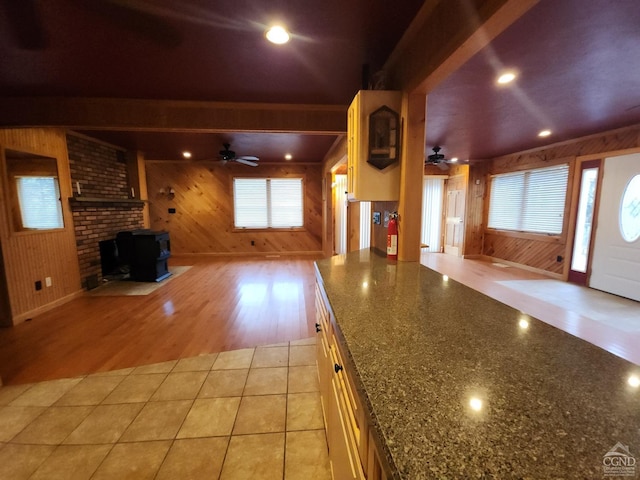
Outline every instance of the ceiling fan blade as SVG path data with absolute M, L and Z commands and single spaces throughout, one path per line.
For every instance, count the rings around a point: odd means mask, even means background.
M 236 157 L 236 159 L 240 159 L 252 161 L 256 162 L 259 161 L 259 158 L 255 156 L 243 155 L 242 156 Z
M 237 162 L 246 165 L 254 167 L 258 166 L 258 163 L 254 162 L 256 161 L 247 160 L 247 159 L 243 157 L 238 157 L 240 158 L 233 159 Z
M 449 170 L 449 166 L 447 163 L 443 162 L 439 162 L 435 164 L 439 169 L 444 170 Z

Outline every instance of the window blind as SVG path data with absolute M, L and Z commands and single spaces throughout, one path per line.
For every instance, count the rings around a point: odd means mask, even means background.
M 270 226 L 274 228 L 303 227 L 302 192 L 302 179 L 298 178 L 296 179 L 271 179 L 268 181 L 271 210 L 271 222 Z
M 233 182 L 234 190 L 234 225 L 238 228 L 283 228 L 302 227 L 304 223 L 303 218 L 303 191 L 301 178 L 274 179 L 260 178 L 234 178 Z
M 266 183 L 266 179 L 234 179 L 234 223 L 236 227 L 251 228 L 268 228 L 268 203 Z
M 568 175 L 568 164 L 557 166 L 498 175 L 491 178 L 491 188 L 488 227 L 498 229 L 536 233 L 558 234 L 562 232 Z
M 58 180 L 54 177 L 18 176 L 16 182 L 22 223 L 22 227 L 26 229 L 50 229 L 63 228 L 63 221 Z

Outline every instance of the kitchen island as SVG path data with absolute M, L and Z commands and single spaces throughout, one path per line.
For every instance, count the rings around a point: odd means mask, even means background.
M 640 375 L 640 367 L 486 296 L 415 262 L 392 263 L 367 249 L 316 262 L 320 310 L 324 309 L 330 326 L 317 325 L 326 339 L 319 342 L 319 365 L 325 419 L 336 416 L 332 409 L 350 410 L 348 393 L 329 404 L 330 390 L 322 385 L 331 375 L 349 373 L 342 385 L 354 390 L 353 412 L 343 413 L 341 424 L 360 452 L 361 472 L 353 478 L 372 478 L 365 452 L 375 451 L 383 472 L 375 478 L 422 479 L 601 479 L 611 463 L 605 455 L 614 449 L 635 473 L 632 478 L 639 478 L 640 465 L 640 389 L 629 384 L 630 375 Z M 341 453 L 331 449 L 335 427 L 327 420 L 331 462 Z M 323 347 L 341 361 L 330 360 L 330 373 L 321 357 Z M 357 421 L 360 409 L 365 421 Z M 348 427 L 355 424 L 355 435 Z

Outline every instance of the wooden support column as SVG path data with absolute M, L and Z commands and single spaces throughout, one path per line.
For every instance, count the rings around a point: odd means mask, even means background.
M 347 209 L 347 252 L 356 251 L 360 249 L 360 202 L 349 202 Z
M 402 115 L 403 121 L 401 167 L 401 177 L 400 196 L 398 208 L 399 220 L 398 260 L 403 261 L 420 261 L 420 236 L 422 217 L 422 184 L 424 165 L 425 132 L 426 122 L 426 94 L 405 94 L 403 98 Z

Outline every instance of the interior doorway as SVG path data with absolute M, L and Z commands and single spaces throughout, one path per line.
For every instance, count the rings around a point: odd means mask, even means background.
M 444 183 L 447 175 L 429 175 L 423 177 L 423 201 L 422 210 L 423 214 L 421 230 L 421 243 L 423 252 L 442 252 L 443 248 L 442 234 Z
M 347 253 L 347 197 L 346 193 L 347 189 L 347 175 L 337 174 L 335 176 L 333 188 L 334 202 L 334 217 L 335 221 L 334 230 L 334 250 L 335 254 L 343 254 Z
M 465 188 L 465 175 L 456 175 L 449 178 L 446 183 L 445 210 L 444 252 L 452 255 L 459 256 L 463 254 L 462 250 L 464 238 L 464 222 L 466 195 Z

